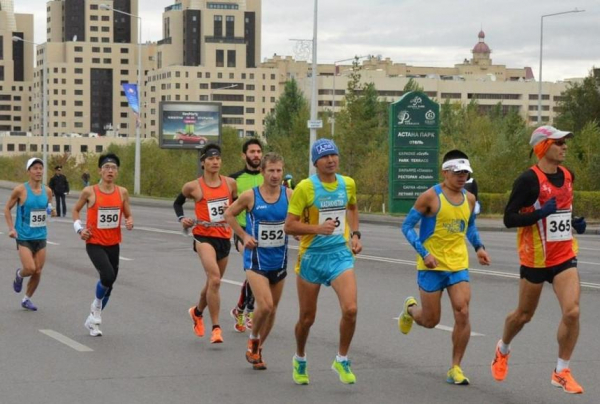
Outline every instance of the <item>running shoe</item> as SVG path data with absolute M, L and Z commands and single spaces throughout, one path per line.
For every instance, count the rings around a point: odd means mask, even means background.
M 258 339 L 248 339 L 246 355 L 246 358 L 248 362 L 254 364 L 259 362 L 260 358 L 259 350 L 260 340 Z
M 30 299 L 26 299 L 22 301 L 21 306 L 25 309 L 26 309 L 30 311 L 36 311 L 38 310 L 36 306 L 32 303 Z
M 217 327 L 212 330 L 210 342 L 213 344 L 219 343 L 223 343 L 222 332 L 220 327 Z
M 19 276 L 20 267 L 19 269 L 18 267 L 15 274 L 15 278 L 13 282 L 13 288 L 16 293 L 20 293 L 22 289 L 23 279 L 23 277 Z
M 309 385 L 309 378 L 307 370 L 307 361 L 298 361 L 294 356 L 293 361 L 293 380 L 296 384 L 301 385 Z
M 351 363 L 348 359 L 340 362 L 335 359 L 331 367 L 339 376 L 340 381 L 345 384 L 353 384 L 356 382 L 356 378 L 351 369 Z
M 236 332 L 243 333 L 246 331 L 244 316 L 243 312 L 240 312 L 237 307 L 234 307 L 230 312 L 231 317 L 235 320 L 234 329 Z
M 578 384 L 573 377 L 569 368 L 567 368 L 558 373 L 554 370 L 552 375 L 551 382 L 552 386 L 561 387 L 565 393 L 574 394 L 582 394 L 584 391 L 581 385 Z
M 454 365 L 447 373 L 447 379 L 446 381 L 451 384 L 460 385 L 469 385 L 470 383 L 469 379 L 464 375 L 462 370 L 458 365 Z
M 98 324 L 96 324 L 94 319 L 92 315 L 90 314 L 87 318 L 84 324 L 84 325 L 89 332 L 91 337 L 98 337 L 102 336 L 102 332 L 100 329 Z
M 500 351 L 499 346 L 500 340 L 496 347 L 495 356 L 493 361 L 491 364 L 491 371 L 493 378 L 497 381 L 502 381 L 505 379 L 508 372 L 508 361 L 510 353 L 503 355 Z
M 418 303 L 414 297 L 410 296 L 405 299 L 402 313 L 399 315 L 398 322 L 398 326 L 400 331 L 404 334 L 408 334 L 411 330 L 414 320 L 410 315 L 408 311 L 409 306 L 415 305 Z
M 194 324 L 193 328 L 195 333 L 198 337 L 203 337 L 205 332 L 203 321 L 203 317 L 201 316 L 196 316 L 195 313 L 195 307 L 191 307 L 188 311 L 191 318 Z
M 248 330 L 252 330 L 253 318 L 253 312 L 247 312 L 245 315 L 245 325 Z
M 256 363 L 253 363 L 253 369 L 256 370 L 266 370 L 267 368 L 266 364 L 263 359 L 262 356 L 262 348 L 259 348 L 258 355 L 258 359 Z
M 92 301 L 91 308 L 91 315 L 95 324 L 101 325 L 101 318 L 102 308 L 97 308 Z

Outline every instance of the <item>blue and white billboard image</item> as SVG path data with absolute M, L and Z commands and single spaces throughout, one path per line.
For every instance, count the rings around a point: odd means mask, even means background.
M 161 148 L 173 148 L 200 149 L 209 143 L 220 143 L 221 133 L 221 103 L 169 102 L 160 102 L 160 108 L 159 131 L 159 144 Z

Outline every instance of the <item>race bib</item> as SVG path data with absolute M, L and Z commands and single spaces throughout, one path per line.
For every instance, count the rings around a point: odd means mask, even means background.
M 333 209 L 329 210 L 319 210 L 319 224 L 322 224 L 329 220 L 333 220 L 336 226 L 332 234 L 333 235 L 345 235 L 346 217 L 346 209 Z
M 224 213 L 228 206 L 228 198 L 224 198 L 222 199 L 214 200 L 210 200 L 207 202 L 210 221 L 214 223 L 217 222 L 224 222 Z
M 570 210 L 559 210 L 550 215 L 546 219 L 546 240 L 549 242 L 572 240 L 572 231 L 571 227 L 572 213 Z
M 258 233 L 259 238 L 258 243 L 259 247 L 280 247 L 285 245 L 285 234 L 283 230 L 284 222 L 279 222 L 275 223 L 271 222 L 259 222 Z
M 30 213 L 30 217 L 29 224 L 30 228 L 33 228 L 46 227 L 46 223 L 47 213 L 45 209 L 40 209 L 34 210 L 32 209 Z
M 120 208 L 116 207 L 99 207 L 98 212 L 97 229 L 109 229 L 118 228 L 120 223 L 120 216 L 121 212 Z

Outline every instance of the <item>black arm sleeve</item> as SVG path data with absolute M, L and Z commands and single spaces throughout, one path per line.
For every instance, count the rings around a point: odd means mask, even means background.
M 519 213 L 520 209 L 533 205 L 537 199 L 539 194 L 539 183 L 536 174 L 531 170 L 527 170 L 516 179 L 504 213 L 504 223 L 507 228 L 531 226 L 541 218 L 539 210 L 536 210 L 530 213 Z
M 180 219 L 185 216 L 184 215 L 183 205 L 186 201 L 186 198 L 181 192 L 177 197 L 174 202 L 173 207 L 178 219 Z

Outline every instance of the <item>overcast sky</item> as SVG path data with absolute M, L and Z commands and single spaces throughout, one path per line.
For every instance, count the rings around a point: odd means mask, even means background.
M 586 12 L 544 18 L 543 80 L 557 81 L 565 78 L 586 76 L 593 66 L 600 67 L 600 0 L 353 0 L 320 0 L 319 5 L 318 32 L 318 62 L 327 63 L 359 55 L 372 54 L 390 58 L 394 61 L 421 66 L 451 66 L 471 57 L 471 50 L 478 40 L 477 35 L 481 27 L 486 35 L 485 42 L 491 47 L 493 63 L 516 68 L 530 66 L 538 79 L 540 40 L 540 16 L 577 8 Z M 314 0 L 262 0 L 262 59 L 274 55 L 294 55 L 295 42 L 289 39 L 312 39 Z M 161 26 L 162 10 L 175 1 L 155 0 L 139 0 L 143 7 L 140 14 L 143 20 L 143 39 L 154 41 L 162 39 Z M 16 13 L 31 13 L 35 15 L 35 42 L 44 42 L 46 0 L 14 0 Z

